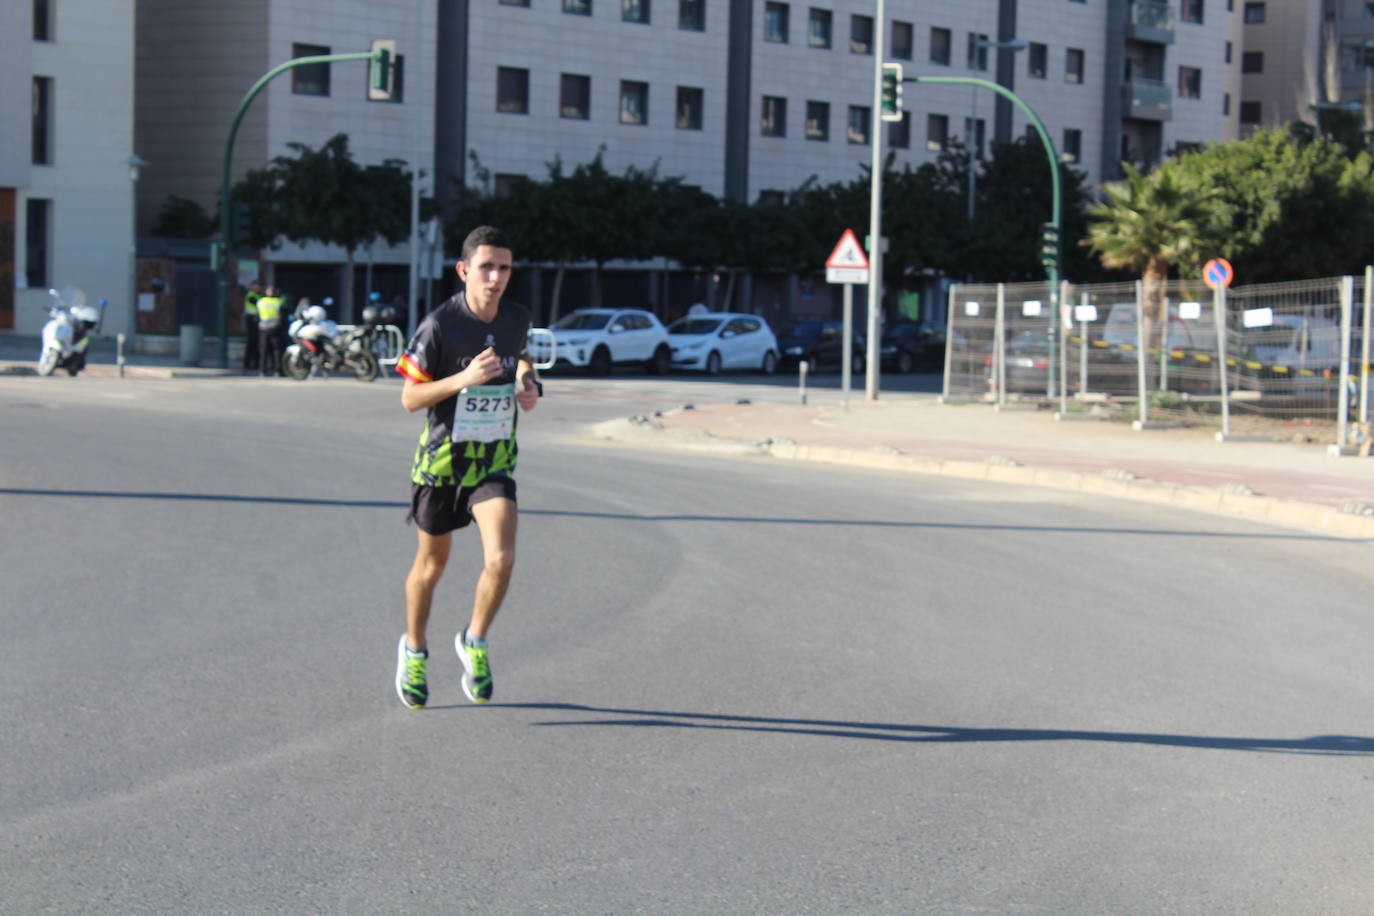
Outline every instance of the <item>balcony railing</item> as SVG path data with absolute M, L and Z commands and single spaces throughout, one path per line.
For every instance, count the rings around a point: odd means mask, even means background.
M 1129 118 L 1158 121 L 1170 120 L 1172 112 L 1172 95 L 1169 85 L 1161 80 L 1149 79 L 1133 79 L 1126 82 L 1123 87 L 1123 101 L 1126 109 L 1125 116 Z
M 1173 44 L 1175 27 L 1175 14 L 1170 4 L 1156 0 L 1133 0 L 1128 4 L 1129 14 L 1127 32 L 1128 39 L 1165 44 Z

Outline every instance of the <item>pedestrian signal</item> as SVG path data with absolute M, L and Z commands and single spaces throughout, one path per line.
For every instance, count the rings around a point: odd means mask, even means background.
M 881 66 L 881 119 L 885 121 L 901 121 L 903 117 L 902 110 L 902 94 L 903 72 L 902 65 L 898 63 L 883 62 Z

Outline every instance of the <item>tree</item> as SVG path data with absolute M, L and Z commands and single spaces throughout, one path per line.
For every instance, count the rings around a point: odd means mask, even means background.
M 1169 160 L 1148 175 L 1123 162 L 1126 179 L 1103 186 L 1105 200 L 1087 211 L 1093 220 L 1083 244 L 1093 250 L 1108 268 L 1124 268 L 1140 273 L 1143 281 L 1142 334 L 1147 346 L 1158 346 L 1156 326 L 1161 334 L 1167 322 L 1165 288 L 1171 266 L 1198 270 L 1209 252 L 1205 246 L 1214 216 L 1214 204 L 1219 192 L 1190 181 L 1177 162 Z
M 1234 261 L 1238 278 L 1246 282 L 1268 282 L 1361 272 L 1374 238 L 1374 157 L 1362 150 L 1351 155 L 1343 146 L 1324 137 L 1304 137 L 1296 128 L 1258 130 L 1243 140 L 1215 145 L 1183 157 L 1177 165 L 1192 185 L 1216 189 L 1211 253 L 1224 256 Z
M 256 250 L 279 247 L 282 205 L 279 201 L 277 172 L 270 167 L 249 170 L 230 190 L 231 205 L 234 209 L 231 224 L 233 228 L 235 244 L 245 244 Z
M 356 249 L 380 238 L 394 244 L 408 236 L 411 175 L 402 169 L 403 162 L 391 159 L 363 168 L 351 157 L 346 134 L 336 134 L 317 151 L 302 143 L 287 144 L 296 156 L 279 156 L 272 160 L 281 207 L 281 233 L 294 242 L 316 241 L 340 246 L 346 251 L 348 282 L 344 283 L 341 312 L 345 320 L 353 319 L 353 278 Z

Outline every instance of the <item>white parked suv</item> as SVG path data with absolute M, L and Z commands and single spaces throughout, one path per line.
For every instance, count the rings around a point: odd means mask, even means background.
M 640 309 L 603 309 L 579 309 L 558 320 L 550 330 L 556 342 L 556 364 L 585 369 L 594 375 L 607 375 L 615 365 L 637 365 L 659 374 L 668 372 L 671 365 L 671 347 L 666 329 L 652 312 Z M 551 344 L 546 334 L 530 336 L 528 347 L 531 357 L 538 363 L 549 362 Z

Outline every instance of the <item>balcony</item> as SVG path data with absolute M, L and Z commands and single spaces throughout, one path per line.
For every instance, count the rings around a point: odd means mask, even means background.
M 1172 94 L 1169 85 L 1161 80 L 1137 78 L 1124 82 L 1123 89 L 1124 118 L 1154 121 L 1167 121 L 1171 119 L 1172 111 Z
M 1160 0 L 1132 0 L 1128 5 L 1127 39 L 1158 44 L 1172 44 L 1174 40 L 1175 26 L 1174 12 L 1169 4 Z

